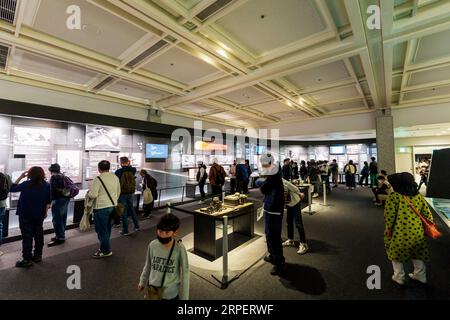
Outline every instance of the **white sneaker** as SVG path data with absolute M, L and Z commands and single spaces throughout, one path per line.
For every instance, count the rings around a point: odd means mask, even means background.
M 420 276 L 413 273 L 409 273 L 408 275 L 411 279 L 421 282 L 422 284 L 426 284 L 427 283 L 426 276 Z
M 294 241 L 289 239 L 284 242 L 282 244 L 283 247 L 290 247 L 294 246 Z
M 0 255 L 1 257 L 4 253 L 5 252 L 0 251 Z
M 300 243 L 299 248 L 300 249 L 296 252 L 301 255 L 306 253 L 308 251 L 309 247 L 306 243 Z
M 404 284 L 405 286 L 405 280 L 403 279 L 396 278 L 393 274 L 392 279 L 392 280 L 398 284 L 403 286 Z
M 319 197 L 319 194 L 318 193 L 314 193 L 312 197 L 315 198 Z

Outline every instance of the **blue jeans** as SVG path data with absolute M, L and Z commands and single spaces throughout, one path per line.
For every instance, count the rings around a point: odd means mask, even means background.
M 265 219 L 265 231 L 268 251 L 274 265 L 280 265 L 284 263 L 285 259 L 283 255 L 282 240 L 281 236 L 282 232 L 282 224 L 283 216 L 282 214 L 278 215 L 272 214 L 266 212 L 264 213 Z
M 58 240 L 65 240 L 65 233 L 67 218 L 68 205 L 71 199 L 67 198 L 60 198 L 52 202 L 52 218 L 53 216 L 52 222 L 54 227 L 55 235 Z
M 2 208 L 0 208 L 0 244 L 2 244 L 3 236 L 3 220 L 5 216 L 6 210 L 6 208 L 4 207 Z
M 123 229 L 121 230 L 125 233 L 128 233 L 128 216 L 131 216 L 134 224 L 135 229 L 139 228 L 139 223 L 136 212 L 135 211 L 133 205 L 133 194 L 124 194 L 126 195 L 121 195 L 119 198 L 119 203 L 121 203 L 125 208 L 124 214 L 123 214 L 122 219 Z
M 95 230 L 97 232 L 98 238 L 100 242 L 100 250 L 104 253 L 109 253 L 111 250 L 110 238 L 112 226 L 111 221 L 111 217 L 114 207 L 108 207 L 110 208 L 95 209 L 93 214 L 94 218 Z

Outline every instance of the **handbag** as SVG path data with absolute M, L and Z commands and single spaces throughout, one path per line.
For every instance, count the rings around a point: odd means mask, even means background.
M 80 231 L 85 231 L 89 230 L 91 226 L 90 223 L 90 214 L 83 214 L 79 225 Z
M 143 203 L 146 204 L 150 204 L 152 203 L 154 199 L 153 200 L 153 195 L 150 189 L 150 188 L 147 187 L 143 192 Z
M 420 219 L 422 223 L 425 235 L 433 239 L 436 239 L 442 236 L 442 233 L 437 229 L 436 224 L 425 217 L 420 213 L 407 196 L 403 196 L 405 200 L 413 211 Z
M 112 215 L 114 219 L 120 219 L 123 215 L 125 211 L 125 207 L 121 204 L 119 202 L 116 206 L 109 192 L 104 183 L 100 177 L 98 177 L 98 178 L 103 186 L 108 196 L 114 207 L 113 213 Z
M 162 286 L 158 287 L 148 284 L 146 290 L 145 299 L 148 300 L 162 300 L 163 295 L 164 291 L 164 283 L 167 271 L 167 264 L 165 269 L 164 267 L 163 279 L 162 277 L 161 285 Z M 167 263 L 168 264 L 172 255 L 176 240 L 173 240 L 173 242 L 167 261 L 166 259 Z

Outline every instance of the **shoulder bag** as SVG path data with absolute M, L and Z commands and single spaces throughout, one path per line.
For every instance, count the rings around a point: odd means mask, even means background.
M 420 213 L 416 207 L 415 207 L 407 196 L 403 196 L 405 200 L 413 211 L 420 219 L 422 223 L 425 235 L 433 239 L 436 239 L 442 236 L 442 233 L 437 229 L 436 224 L 425 217 Z
M 114 207 L 113 216 L 114 219 L 118 219 L 121 218 L 124 213 L 125 209 L 125 208 L 122 204 L 118 203 L 116 206 L 109 192 L 99 175 L 98 178 L 101 183 Z
M 164 270 L 163 276 L 160 287 L 158 287 L 148 284 L 146 290 L 145 299 L 148 300 L 162 300 L 163 295 L 164 291 L 164 283 L 167 271 L 167 268 L 175 246 L 176 241 L 174 238 L 173 243 L 167 260 L 166 267 Z

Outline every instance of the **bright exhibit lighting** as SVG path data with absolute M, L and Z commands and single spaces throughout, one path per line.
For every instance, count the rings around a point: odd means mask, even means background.
M 286 102 L 288 106 L 292 107 L 292 103 L 291 102 L 287 100 Z
M 216 50 L 217 53 L 223 57 L 228 58 L 228 55 L 225 50 L 221 49 Z
M 205 55 L 200 53 L 199 56 L 202 60 L 212 65 L 216 65 L 215 64 L 214 60 L 209 57 Z

